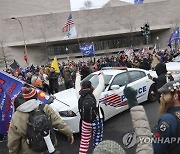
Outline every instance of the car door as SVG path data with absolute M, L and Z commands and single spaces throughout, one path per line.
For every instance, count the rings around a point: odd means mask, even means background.
M 126 108 L 123 107 L 125 107 L 122 103 L 122 100 L 123 90 L 125 86 L 125 85 L 129 83 L 129 78 L 127 72 L 122 72 L 124 73 L 120 73 L 115 76 L 109 86 L 107 90 L 104 98 L 101 99 L 107 102 L 103 108 L 104 112 L 106 112 L 106 119 L 108 119 L 117 114 L 119 110 L 120 107 L 122 112 L 124 110 L 127 109 L 127 105 L 126 104 Z M 120 86 L 115 89 L 110 88 L 113 86 Z
M 130 71 L 128 72 L 130 77 L 130 82 L 129 86 L 133 87 L 136 91 L 137 89 L 137 95 L 138 103 L 140 103 L 146 100 L 147 99 L 148 91 L 149 86 L 148 85 L 149 80 L 148 79 L 145 72 L 144 71 L 136 70 L 132 70 L 134 71 Z

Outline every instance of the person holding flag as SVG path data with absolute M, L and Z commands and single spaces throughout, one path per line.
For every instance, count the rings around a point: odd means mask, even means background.
M 50 93 L 53 94 L 55 93 L 53 92 L 57 93 L 59 88 L 58 80 L 59 76 L 59 75 L 56 71 L 55 73 L 55 69 L 56 68 L 52 67 L 51 66 L 50 71 L 48 78 L 49 81 Z
M 82 83 L 82 87 L 80 84 L 81 80 L 81 76 L 79 72 L 79 70 L 76 74 L 76 80 L 75 84 L 76 94 L 79 100 L 78 101 L 78 108 L 80 113 L 82 125 L 81 126 L 81 139 L 80 143 L 79 154 L 86 154 L 88 150 L 90 141 L 91 140 L 91 136 L 93 133 L 93 145 L 94 149 L 102 140 L 103 136 L 103 115 L 99 105 L 99 99 L 102 92 L 104 88 L 104 78 L 102 72 L 100 72 L 98 77 L 99 79 L 99 83 L 95 89 L 93 87 L 91 82 L 89 81 L 83 81 Z
M 13 112 L 14 112 L 14 100 L 16 97 L 21 91 L 21 89 L 23 86 L 32 87 L 32 85 L 30 85 L 14 77 L 9 74 L 2 71 L 0 71 L 0 141 L 1 143 L 4 139 L 4 135 L 8 135 L 7 134 L 9 128 L 9 124 L 11 120 Z M 37 88 L 38 100 L 41 101 L 43 103 L 49 104 L 50 103 L 53 101 L 51 96 L 50 96 L 44 92 L 38 89 Z
M 54 146 L 55 142 L 55 135 L 53 131 L 52 127 L 57 129 L 60 132 L 67 136 L 67 137 L 71 144 L 73 144 L 74 140 L 73 134 L 72 131 L 65 122 L 61 120 L 61 119 L 49 105 L 45 104 L 40 104 L 40 102 L 36 99 L 38 99 L 38 95 L 36 89 L 32 88 L 23 87 L 21 92 L 16 98 L 14 102 L 14 103 L 16 110 L 12 117 L 12 118 L 9 129 L 8 136 L 8 144 L 9 154 L 17 154 L 21 153 L 32 154 L 36 154 L 48 151 L 51 154 L 51 153 L 55 154 L 59 154 L 60 152 L 55 150 Z

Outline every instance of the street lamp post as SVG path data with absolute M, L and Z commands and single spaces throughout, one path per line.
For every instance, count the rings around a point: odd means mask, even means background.
M 157 36 L 156 38 L 157 42 L 157 47 L 159 53 L 159 47 L 160 49 L 159 44 L 159 37 Z
M 66 50 L 68 62 L 69 65 L 69 51 L 68 47 L 66 47 Z
M 14 17 L 10 18 L 17 21 L 18 21 L 21 27 L 22 32 L 23 36 L 24 46 L 25 50 L 24 51 L 25 56 L 24 54 L 24 59 L 25 59 L 27 64 L 29 64 L 27 54 L 27 48 L 25 40 L 24 30 L 22 25 L 21 21 Z

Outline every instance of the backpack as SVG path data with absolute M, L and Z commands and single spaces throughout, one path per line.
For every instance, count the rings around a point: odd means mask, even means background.
M 98 115 L 99 117 L 99 107 L 96 106 L 96 100 L 93 94 L 89 94 L 89 93 L 87 94 L 82 96 L 82 94 L 80 97 L 78 103 L 78 107 L 80 114 L 82 120 L 86 122 L 92 123 L 96 118 Z
M 29 119 L 27 125 L 26 141 L 30 149 L 31 149 L 36 152 L 43 152 L 48 150 L 47 146 L 43 137 L 48 136 L 46 135 L 50 134 L 50 137 L 53 144 L 55 143 L 55 134 L 52 125 L 50 117 L 49 117 L 44 113 L 43 109 L 45 105 L 46 104 L 41 104 L 38 109 L 33 111 L 29 113 Z

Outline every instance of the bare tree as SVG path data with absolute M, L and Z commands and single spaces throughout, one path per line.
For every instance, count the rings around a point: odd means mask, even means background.
M 178 17 L 170 21 L 171 27 L 172 25 L 172 31 L 174 32 L 179 26 L 180 28 L 180 17 L 179 19 Z
M 134 43 L 133 38 L 134 40 L 133 36 L 134 38 L 133 32 L 136 30 L 135 25 L 135 18 L 132 16 L 130 10 L 127 18 L 128 23 L 127 21 L 127 26 L 129 30 L 130 34 L 129 38 L 130 42 L 131 47 Z
M 86 0 L 84 3 L 84 7 L 88 9 L 90 9 L 93 5 L 92 1 L 90 0 Z
M 42 45 L 42 50 L 44 51 L 41 58 L 42 61 L 46 61 L 49 62 L 49 57 L 48 48 L 48 44 L 46 34 L 45 28 L 44 30 L 42 27 L 41 32 L 44 42 Z
M 9 52 L 4 48 L 4 45 L 3 41 L 0 41 L 0 67 L 2 67 L 6 68 L 7 71 L 8 67 L 8 66 L 10 62 L 12 62 L 11 56 Z

